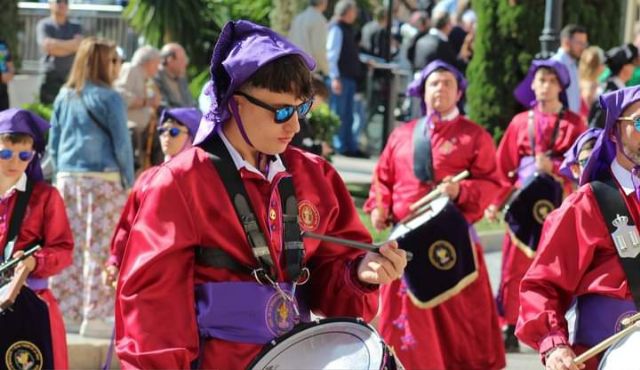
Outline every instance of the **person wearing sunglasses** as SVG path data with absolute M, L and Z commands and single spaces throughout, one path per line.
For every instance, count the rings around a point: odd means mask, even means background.
M 192 143 L 197 131 L 203 114 L 196 108 L 173 108 L 164 110 L 158 122 L 157 132 L 160 137 L 160 142 L 165 161 L 168 161 L 180 153 L 192 147 Z M 141 173 L 135 182 L 114 232 L 111 242 L 110 254 L 103 277 L 105 285 L 114 286 L 117 279 L 118 272 L 124 253 L 125 247 L 133 221 L 136 215 L 148 182 L 161 166 L 153 166 Z
M 370 321 L 377 311 L 378 285 L 399 278 L 406 264 L 406 254 L 393 242 L 385 244 L 377 254 L 301 237 L 302 230 L 371 243 L 371 237 L 359 219 L 351 197 L 335 169 L 324 159 L 288 145 L 299 128 L 299 120 L 312 108 L 311 71 L 316 64 L 309 56 L 274 31 L 241 19 L 225 25 L 215 46 L 211 62 L 210 109 L 203 117 L 194 141 L 195 148 L 187 150 L 160 167 L 148 184 L 129 235 L 118 281 L 116 318 L 118 355 L 124 367 L 149 368 L 191 368 L 193 360 L 198 368 L 242 369 L 246 367 L 266 343 L 292 329 L 296 322 L 307 321 L 310 311 L 327 316 L 358 316 Z
M 50 126 L 44 119 L 26 110 L 13 108 L 0 112 L 0 215 L 0 223 L 2 228 L 0 261 L 4 262 L 10 258 L 18 258 L 37 244 L 42 248 L 16 265 L 11 284 L 16 283 L 16 278 L 24 270 L 28 271 L 27 286 L 48 305 L 48 317 L 32 316 L 28 323 L 21 323 L 19 327 L 14 327 L 3 322 L 0 349 L 7 354 L 7 364 L 13 360 L 12 355 L 16 354 L 15 348 L 20 348 L 19 342 L 9 343 L 14 350 L 6 350 L 7 338 L 11 338 L 11 330 L 21 331 L 23 337 L 38 329 L 34 327 L 47 323 L 51 337 L 53 360 L 49 358 L 41 358 L 40 363 L 56 369 L 68 369 L 68 359 L 65 326 L 58 304 L 60 296 L 56 298 L 48 286 L 49 278 L 60 273 L 71 265 L 74 242 L 72 233 L 61 194 L 44 180 L 40 163 L 46 144 L 45 134 Z M 6 309 L 15 303 L 14 310 L 26 309 L 23 303 L 27 298 L 18 296 L 8 296 L 4 294 L 9 288 L 0 295 L 0 309 Z M 11 229 L 8 225 L 18 221 L 14 216 L 18 211 L 21 197 L 26 197 L 26 209 L 15 236 L 9 236 Z M 48 356 L 48 348 L 42 348 L 44 355 Z
M 602 130 L 598 128 L 590 128 L 579 136 L 571 147 L 564 155 L 564 160 L 559 170 L 563 175 L 574 180 L 577 184 L 583 172 L 590 157 L 596 141 Z
M 566 199 L 560 208 L 554 211 L 545 221 L 535 260 L 522 280 L 520 288 L 520 311 L 515 335 L 522 341 L 540 352 L 547 370 L 571 369 L 597 369 L 602 354 L 593 358 L 584 365 L 573 365 L 574 358 L 618 330 L 621 318 L 638 310 L 637 270 L 640 253 L 638 230 L 640 223 L 640 182 L 637 177 L 640 161 L 640 87 L 632 87 L 601 95 L 600 101 L 606 120 L 603 132 L 597 137 L 593 150 L 580 179 L 580 188 Z M 574 328 L 573 342 L 569 341 L 569 331 L 565 315 L 573 299 L 576 303 L 577 319 Z

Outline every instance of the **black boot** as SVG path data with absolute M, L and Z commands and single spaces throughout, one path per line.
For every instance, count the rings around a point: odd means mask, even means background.
M 519 353 L 520 349 L 518 340 L 514 333 L 515 333 L 515 325 L 508 325 L 506 329 L 503 331 L 504 339 L 505 351 L 508 353 Z

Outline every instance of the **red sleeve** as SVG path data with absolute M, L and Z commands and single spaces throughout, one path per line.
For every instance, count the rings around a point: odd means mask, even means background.
M 186 196 L 168 168 L 162 168 L 151 182 L 152 191 L 147 191 L 139 209 L 138 215 L 132 225 L 120 273 L 116 297 L 116 330 L 117 352 L 123 368 L 138 368 L 143 369 L 158 368 L 187 369 L 197 356 L 199 345 L 194 306 L 194 258 L 193 247 L 199 244 L 200 238 Z
M 581 281 L 593 261 L 596 246 L 606 245 L 608 233 L 601 230 L 607 230 L 601 219 L 596 224 L 598 209 L 589 196 L 591 190 L 587 185 L 566 199 L 559 209 L 550 214 L 545 222 L 535 259 L 522 281 L 520 288 L 520 300 L 521 308 L 516 330 L 516 335 L 525 343 L 543 353 L 556 345 L 568 343 L 567 323 L 564 316 Z
M 362 317 L 367 321 L 371 321 L 378 311 L 378 296 L 377 287 L 361 283 L 357 277 L 357 266 L 365 252 L 329 243 L 322 243 L 308 262 L 311 272 L 311 277 L 309 289 L 313 293 L 308 297 L 310 308 L 314 311 L 325 316 L 347 316 Z M 358 215 L 352 199 L 340 177 L 334 169 L 326 165 L 327 170 L 325 176 L 333 189 L 336 202 L 339 206 L 330 216 L 330 221 L 327 228 L 327 233 L 337 237 L 369 243 L 371 242 L 371 236 L 361 222 Z
M 33 277 L 44 278 L 57 274 L 72 263 L 73 238 L 66 212 L 64 202 L 57 189 L 48 186 L 48 196 L 44 197 L 45 202 L 42 222 L 43 242 L 42 249 L 35 253 L 36 263 L 36 267 L 32 274 Z
M 371 213 L 375 208 L 380 207 L 387 210 L 390 215 L 393 206 L 392 189 L 395 176 L 394 155 L 394 149 L 398 134 L 397 128 L 390 136 L 386 145 L 375 167 L 371 186 L 368 198 L 363 206 L 363 210 L 367 213 Z
M 497 164 L 497 172 L 500 183 L 500 187 L 492 203 L 499 206 L 503 203 L 513 187 L 517 176 L 512 177 L 508 176 L 510 172 L 517 170 L 520 160 L 520 156 L 518 152 L 518 132 L 519 130 L 515 116 L 507 128 L 503 136 L 496 152 Z
M 137 192 L 134 188 L 128 198 L 117 225 L 111 240 L 110 255 L 106 265 L 112 265 L 118 267 L 120 267 L 126 244 L 132 224 L 138 209 Z
M 486 131 L 482 130 L 476 137 L 475 146 L 469 169 L 471 174 L 470 178 L 461 182 L 460 187 L 460 192 L 456 202 L 460 209 L 466 216 L 471 224 L 475 222 L 483 217 L 484 211 L 492 200 L 492 196 L 499 188 L 499 180 L 496 174 L 496 151 L 495 146 L 491 137 Z

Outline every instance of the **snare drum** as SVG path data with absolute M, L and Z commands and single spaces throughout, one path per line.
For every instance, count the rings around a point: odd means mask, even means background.
M 640 349 L 640 330 L 635 330 L 608 349 L 602 359 L 598 368 L 600 370 L 640 370 L 640 363 L 638 353 Z
M 248 367 L 248 369 L 353 369 L 386 370 L 403 369 L 374 328 L 360 319 L 346 318 L 329 318 L 299 325 L 290 332 L 274 340 L 267 345 Z

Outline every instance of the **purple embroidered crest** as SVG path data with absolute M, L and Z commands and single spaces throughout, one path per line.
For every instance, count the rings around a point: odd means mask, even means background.
M 292 329 L 296 323 L 295 309 L 292 302 L 284 297 L 281 293 L 275 292 L 269 299 L 266 306 L 265 315 L 265 320 L 268 330 L 275 336 L 279 336 L 284 334 Z

